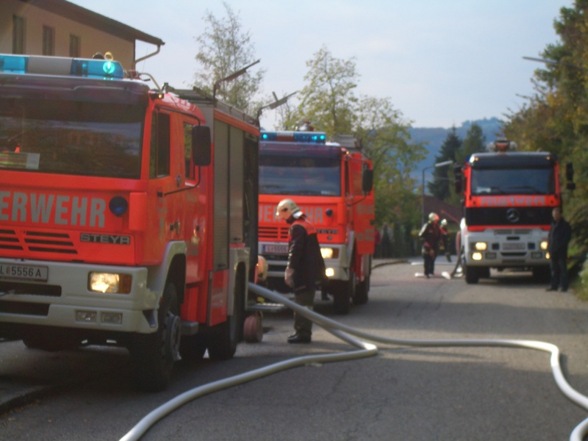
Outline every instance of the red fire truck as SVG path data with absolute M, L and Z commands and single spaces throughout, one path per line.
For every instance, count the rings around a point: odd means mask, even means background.
M 466 282 L 470 284 L 477 283 L 480 278 L 490 277 L 491 268 L 502 270 L 506 268 L 531 269 L 535 278 L 542 279 L 548 274 L 547 237 L 550 226 L 552 209 L 562 203 L 559 173 L 560 167 L 555 155 L 547 152 L 516 152 L 514 142 L 504 139 L 500 139 L 488 145 L 489 152 L 472 154 L 463 167 L 456 167 L 456 190 L 463 193 L 464 215 L 457 238 L 457 249 L 461 250 L 463 271 Z M 573 171 L 570 164 L 567 170 L 569 188 L 573 188 Z
M 371 162 L 352 137 L 342 137 L 336 142 L 328 142 L 325 132 L 286 131 L 280 132 L 262 131 L 260 141 L 259 210 L 259 253 L 268 261 L 268 285 L 272 288 L 286 293 L 288 289 L 283 281 L 287 258 L 288 226 L 275 217 L 276 206 L 282 198 L 293 198 L 317 229 L 322 253 L 325 260 L 327 281 L 323 287 L 324 291 L 332 295 L 335 311 L 341 314 L 348 313 L 351 303 L 364 305 L 368 300 L 372 259 L 374 252 L 374 196 L 372 188 L 373 174 Z
M 129 78 L 117 61 L 0 54 L 0 337 L 22 339 L 28 348 L 58 350 L 91 344 L 127 346 L 135 366 L 138 385 L 145 390 L 162 390 L 168 383 L 175 360 L 202 357 L 207 349 L 211 358 L 231 358 L 240 339 L 248 295 L 247 287 L 257 260 L 257 221 L 258 125 L 248 116 L 194 93 L 186 100 L 166 90 L 152 89 L 142 80 Z

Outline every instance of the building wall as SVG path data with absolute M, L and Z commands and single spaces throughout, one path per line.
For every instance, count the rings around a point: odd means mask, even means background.
M 12 54 L 13 50 L 13 19 L 15 15 L 24 18 L 25 28 L 25 34 L 24 53 L 31 55 L 43 55 L 43 26 L 54 28 L 55 43 L 53 56 L 70 56 L 70 34 L 80 37 L 80 57 L 89 58 L 97 52 L 111 52 L 116 60 L 120 61 L 125 68 L 131 68 L 135 57 L 135 40 L 126 40 L 66 18 L 62 17 L 58 14 L 40 9 L 33 5 L 17 0 L 0 0 L 0 53 Z

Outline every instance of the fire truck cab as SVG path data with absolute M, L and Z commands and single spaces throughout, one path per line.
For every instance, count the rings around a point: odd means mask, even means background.
M 257 259 L 257 189 L 258 127 L 253 118 L 196 93 L 185 99 L 166 90 L 152 89 L 141 79 L 129 77 L 117 61 L 36 56 L 0 55 L 0 292 L 0 337 L 22 339 L 28 348 L 57 350 L 92 344 L 127 346 L 135 367 L 138 386 L 146 390 L 161 390 L 168 384 L 174 363 L 181 358 L 200 358 L 208 350 L 210 358 L 231 358 L 242 335 L 248 284 Z
M 463 166 L 456 169 L 456 190 L 463 193 L 463 207 L 464 213 L 457 238 L 457 249 L 461 251 L 463 273 L 467 283 L 477 283 L 480 278 L 490 277 L 491 267 L 500 270 L 514 268 L 531 270 L 536 278 L 543 279 L 548 273 L 547 237 L 550 226 L 552 209 L 562 204 L 559 171 L 559 164 L 555 155 L 547 152 L 517 152 L 512 141 L 500 139 L 490 145 L 487 152 L 472 154 Z
M 372 164 L 352 138 L 345 137 L 329 143 L 324 132 L 287 131 L 279 132 L 262 131 L 260 140 L 259 213 L 259 252 L 268 262 L 268 283 L 271 288 L 284 292 L 289 291 L 283 280 L 288 251 L 287 245 L 289 226 L 275 218 L 276 206 L 282 198 L 292 198 L 317 228 L 319 241 L 326 266 L 327 279 L 321 290 L 332 294 L 335 311 L 341 314 L 348 313 L 351 303 L 362 304 L 368 301 L 372 258 L 374 251 L 374 198 L 372 186 L 373 177 Z

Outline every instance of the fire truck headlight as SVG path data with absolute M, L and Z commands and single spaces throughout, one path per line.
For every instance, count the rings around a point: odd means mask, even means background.
M 335 274 L 335 272 L 333 268 L 327 268 L 326 267 L 325 272 L 326 277 L 330 278 L 334 276 Z
M 476 261 L 481 261 L 483 257 L 482 258 L 482 253 L 478 252 L 474 252 L 472 255 L 472 259 Z
M 90 291 L 102 293 L 107 293 L 126 294 L 130 293 L 132 282 L 132 276 L 125 274 L 110 273 L 90 272 L 88 280 L 88 287 Z
M 542 240 L 544 241 L 541 241 L 540 245 L 540 249 L 543 250 L 547 250 L 548 246 L 548 241 L 546 240 Z
M 333 248 L 321 247 L 321 254 L 324 260 L 325 259 L 329 259 L 338 258 L 339 254 L 339 250 L 335 248 Z
M 483 251 L 487 250 L 487 243 L 485 242 L 476 242 L 474 245 L 475 250 L 479 251 Z

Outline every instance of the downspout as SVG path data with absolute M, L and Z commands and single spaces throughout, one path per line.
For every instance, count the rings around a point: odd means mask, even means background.
M 155 52 L 148 54 L 145 56 L 141 58 L 134 60 L 133 65 L 133 69 L 136 69 L 137 64 L 142 61 L 149 58 L 154 56 L 158 54 L 162 45 L 158 44 L 157 46 L 157 50 Z

